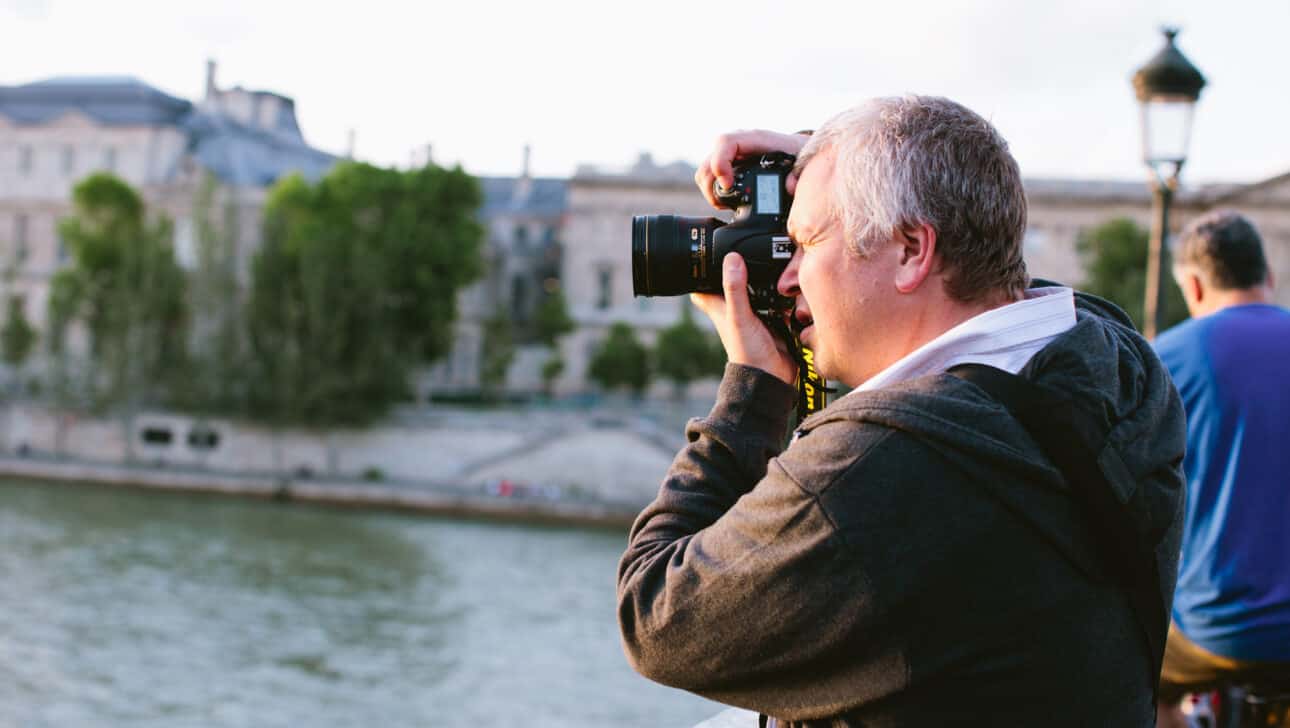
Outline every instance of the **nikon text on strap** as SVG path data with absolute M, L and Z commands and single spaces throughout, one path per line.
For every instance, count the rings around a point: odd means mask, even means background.
M 789 352 L 797 364 L 799 397 L 796 412 L 796 418 L 799 423 L 807 417 L 823 409 L 827 403 L 826 395 L 833 390 L 826 387 L 827 383 L 819 374 L 815 366 L 813 351 L 802 344 L 798 337 L 781 318 L 772 314 L 760 317 L 774 335 L 779 337 L 787 346 Z

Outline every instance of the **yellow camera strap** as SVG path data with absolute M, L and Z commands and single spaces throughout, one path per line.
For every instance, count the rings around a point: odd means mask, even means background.
M 799 396 L 798 409 L 799 421 L 823 409 L 826 405 L 826 395 L 830 390 L 826 387 L 826 383 L 815 368 L 813 351 L 804 345 L 794 336 L 796 344 L 794 350 L 798 365 L 798 380 Z
M 827 403 L 826 395 L 834 390 L 828 388 L 827 383 L 819 374 L 815 366 L 813 351 L 808 347 L 804 346 L 798 336 L 781 317 L 771 314 L 759 315 L 772 333 L 780 337 L 786 344 L 790 354 L 797 364 L 798 372 L 797 380 L 799 393 L 795 419 L 799 423 L 811 415 L 824 409 Z

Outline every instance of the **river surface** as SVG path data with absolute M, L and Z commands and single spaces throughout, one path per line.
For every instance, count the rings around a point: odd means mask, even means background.
M 74 486 L 0 482 L 0 726 L 20 728 L 54 726 L 338 727 L 361 726 L 611 726 L 688 727 L 723 709 L 714 703 L 648 682 L 631 671 L 621 653 L 615 621 L 614 576 L 624 532 L 486 524 L 270 503 Z

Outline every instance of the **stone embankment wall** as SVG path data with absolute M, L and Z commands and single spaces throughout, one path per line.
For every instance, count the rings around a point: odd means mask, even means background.
M 129 420 L 68 415 L 36 405 L 11 405 L 0 416 L 0 474 L 309 500 L 339 504 L 367 505 L 492 515 L 515 514 L 569 521 L 625 522 L 654 495 L 671 459 L 684 442 L 681 424 L 691 412 L 676 407 L 649 415 L 625 406 L 616 410 L 504 409 L 495 410 L 437 409 L 405 412 L 386 425 L 359 431 L 271 430 L 234 421 L 149 412 Z

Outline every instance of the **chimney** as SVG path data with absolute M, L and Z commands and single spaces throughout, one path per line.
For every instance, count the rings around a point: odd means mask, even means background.
M 429 166 L 434 164 L 433 151 L 433 144 L 426 143 L 424 150 L 425 157 L 424 166 Z
M 356 142 L 356 129 L 352 127 L 348 129 L 347 136 L 347 146 L 345 156 L 348 160 L 353 160 L 354 158 Z
M 516 207 L 523 207 L 528 201 L 532 192 L 533 184 L 530 171 L 531 146 L 527 144 L 523 148 L 523 159 L 521 176 L 516 181 L 512 193 L 512 205 Z
M 216 61 L 213 59 L 208 59 L 206 63 L 206 75 L 205 100 L 209 102 L 214 100 L 217 94 L 216 81 Z

